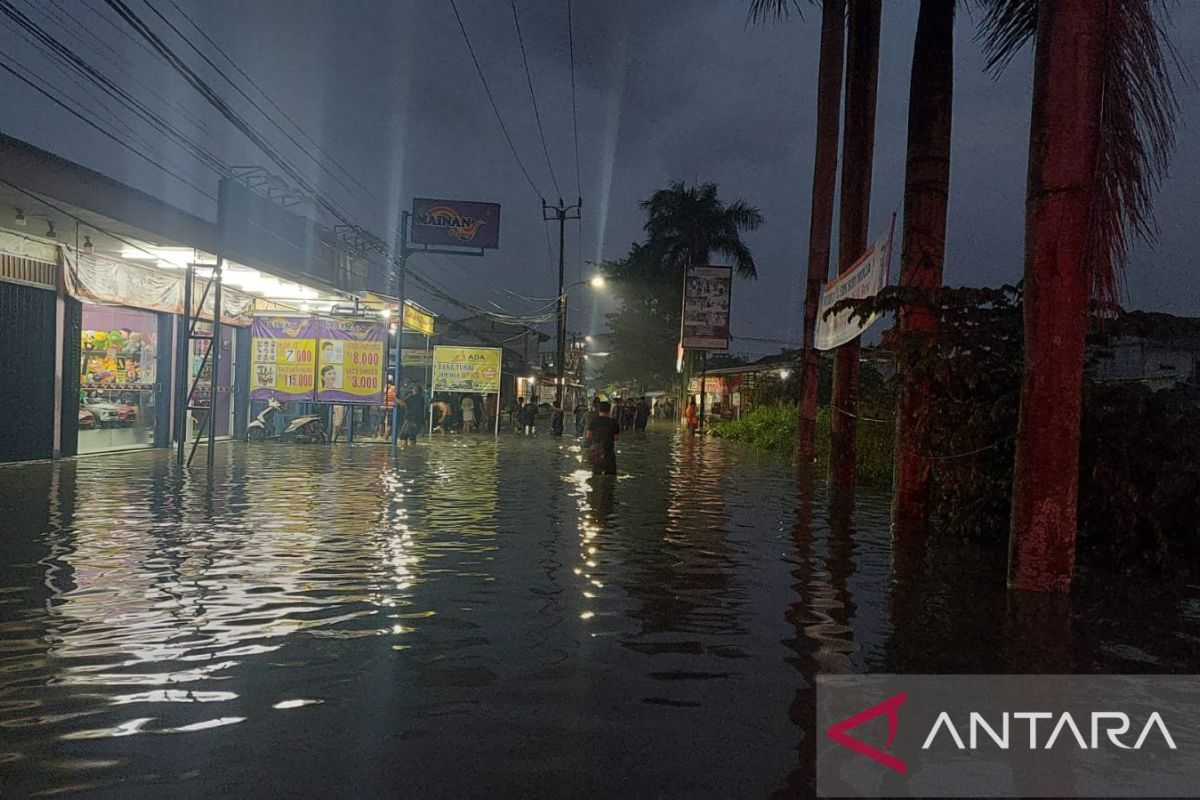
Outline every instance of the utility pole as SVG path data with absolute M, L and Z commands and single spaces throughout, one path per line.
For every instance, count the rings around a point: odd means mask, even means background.
M 396 344 L 394 354 L 394 398 L 391 413 L 391 446 L 393 458 L 397 455 L 399 438 L 401 392 L 402 356 L 404 327 L 405 289 L 408 257 L 412 254 L 408 241 L 408 230 L 411 218 L 410 212 L 406 210 L 401 212 L 401 224 L 399 234 L 398 256 L 395 260 L 397 291 Z
M 578 198 L 576 205 L 566 206 L 560 196 L 557 206 L 549 206 L 543 198 L 542 204 L 544 221 L 558 220 L 559 226 L 558 302 L 557 307 L 557 324 L 556 328 L 557 338 L 555 363 L 556 369 L 556 402 L 562 407 L 564 388 L 566 322 L 567 300 L 564 277 L 565 245 L 565 222 L 569 219 L 581 219 L 582 198 Z

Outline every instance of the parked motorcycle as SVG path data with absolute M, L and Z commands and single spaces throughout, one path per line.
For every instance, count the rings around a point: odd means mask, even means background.
M 295 443 L 325 443 L 326 433 L 322 416 L 318 415 L 302 415 L 291 420 L 282 434 L 271 433 L 275 427 L 272 423 L 274 415 L 282 409 L 282 404 L 272 397 L 266 406 L 247 426 L 245 442 L 261 442 L 269 440 L 291 441 Z

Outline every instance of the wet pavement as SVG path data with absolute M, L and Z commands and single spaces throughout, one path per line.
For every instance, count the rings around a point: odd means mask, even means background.
M 697 441 L 664 427 L 620 444 L 620 478 L 591 478 L 570 440 L 470 437 L 424 439 L 392 465 L 385 446 L 221 445 L 211 492 L 202 476 L 178 480 L 169 452 L 141 452 L 0 469 L 0 797 L 84 793 L 88 796 L 489 796 L 756 797 L 811 793 L 811 679 L 816 671 L 993 672 L 1193 672 L 1200 664 L 1200 587 L 1085 574 L 1070 602 L 1037 604 L 1004 591 L 1004 549 L 941 545 L 912 577 L 894 578 L 884 491 L 861 489 L 853 519 L 829 520 L 822 487 L 798 504 L 789 466 L 732 442 Z

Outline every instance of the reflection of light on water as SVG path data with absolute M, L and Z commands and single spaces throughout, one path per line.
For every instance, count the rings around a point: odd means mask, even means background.
M 313 705 L 321 704 L 325 701 L 316 699 L 292 699 L 278 702 L 273 704 L 272 708 L 280 710 L 284 710 L 298 708 Z
M 156 703 L 161 702 L 184 703 L 194 703 L 217 702 L 236 699 L 238 695 L 232 692 L 174 690 L 156 690 L 152 691 L 115 696 L 111 702 L 115 705 L 121 705 L 135 703 Z

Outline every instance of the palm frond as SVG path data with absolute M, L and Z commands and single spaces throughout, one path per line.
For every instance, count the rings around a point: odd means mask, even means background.
M 750 0 L 747 16 L 747 26 L 772 21 L 783 21 L 789 19 L 793 11 L 803 19 L 803 13 L 797 0 Z
M 748 279 L 757 279 L 756 265 L 749 247 L 737 236 L 716 238 L 713 243 L 713 250 L 732 259 L 735 271 L 740 277 Z
M 985 11 L 975 38 L 982 43 L 986 57 L 985 70 L 994 74 L 1001 73 L 1024 45 L 1031 41 L 1036 33 L 1039 0 L 979 0 Z
M 741 199 L 735 201 L 727 207 L 725 213 L 728 220 L 739 230 L 755 231 L 764 223 L 763 213 L 756 207 L 751 206 Z
M 1170 155 L 1175 143 L 1175 126 L 1180 107 L 1173 85 L 1173 76 L 1182 72 L 1178 55 L 1167 36 L 1162 20 L 1155 15 L 1151 0 L 1108 0 L 1100 144 L 1096 169 L 1096 192 L 1091 211 L 1088 262 L 1093 298 L 1104 301 L 1116 301 L 1121 274 L 1127 262 L 1128 245 L 1132 237 L 1152 243 L 1158 231 L 1152 214 L 1153 196 L 1167 172 Z

